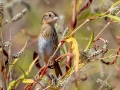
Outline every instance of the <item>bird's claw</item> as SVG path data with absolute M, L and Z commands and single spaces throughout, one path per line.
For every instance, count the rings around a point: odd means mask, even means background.
M 48 61 L 48 68 L 54 69 L 54 64 L 55 62 L 51 56 Z

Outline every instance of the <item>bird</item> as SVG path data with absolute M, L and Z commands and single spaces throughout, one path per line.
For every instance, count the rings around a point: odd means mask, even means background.
M 49 61 L 51 57 L 57 48 L 59 42 L 58 40 L 58 36 L 56 30 L 54 26 L 57 20 L 58 22 L 59 18 L 57 13 L 52 11 L 49 11 L 45 13 L 42 18 L 41 24 L 40 33 L 38 37 L 38 51 L 40 58 L 39 63 L 41 60 L 45 60 L 43 61 L 47 64 Z M 58 62 L 55 62 L 55 59 L 60 56 L 60 49 L 59 49 L 56 54 L 53 58 L 54 59 L 50 62 L 53 62 L 53 66 L 48 66 L 48 68 L 56 70 L 55 71 L 55 73 L 58 78 L 60 74 L 62 77 L 62 72 Z

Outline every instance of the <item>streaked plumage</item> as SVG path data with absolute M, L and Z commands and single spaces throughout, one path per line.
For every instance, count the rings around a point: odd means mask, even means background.
M 45 13 L 45 14 L 42 19 L 42 24 L 40 32 L 38 39 L 38 49 L 40 56 L 40 60 L 44 60 L 47 64 L 50 57 L 51 56 L 52 56 L 58 45 L 58 37 L 56 31 L 54 27 L 55 22 L 59 19 L 57 14 L 54 12 L 49 12 Z M 60 75 L 62 75 L 62 73 L 58 63 L 57 61 L 54 65 L 55 70 L 57 77 Z M 57 58 L 60 54 L 60 49 L 56 54 L 54 58 L 54 59 Z

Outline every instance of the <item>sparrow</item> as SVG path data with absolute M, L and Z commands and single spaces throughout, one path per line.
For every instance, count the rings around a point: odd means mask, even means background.
M 38 37 L 38 51 L 40 58 L 39 62 L 42 60 L 44 60 L 46 64 L 49 62 L 50 58 L 53 54 L 57 48 L 59 42 L 58 40 L 58 36 L 55 28 L 54 25 L 59 18 L 57 14 L 57 13 L 50 11 L 49 11 L 45 13 L 42 19 L 42 23 L 40 33 Z M 62 77 L 62 72 L 61 70 L 58 62 L 55 62 L 55 59 L 60 56 L 60 50 L 58 50 L 55 56 L 54 56 L 52 61 L 50 62 L 54 62 L 53 67 L 53 68 L 51 66 L 47 67 L 52 69 L 54 68 L 55 70 L 55 71 L 57 78 L 60 74 Z

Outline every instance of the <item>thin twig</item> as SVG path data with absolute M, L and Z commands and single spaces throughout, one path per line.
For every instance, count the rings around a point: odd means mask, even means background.
M 95 38 L 94 40 L 96 40 L 100 35 L 106 28 L 107 26 L 108 28 L 108 26 L 111 22 L 110 20 L 101 31 Z
M 11 43 L 9 46 L 8 53 L 8 66 L 11 60 L 12 62 L 11 50 L 12 42 L 11 33 L 11 28 L 10 30 L 10 36 L 9 40 Z M 9 79 L 12 79 L 12 71 L 10 72 L 11 74 L 9 74 Z M 9 67 L 8 68 L 9 70 Z M 8 80 L 8 82 L 9 82 L 9 81 Z
M 89 21 L 89 19 L 86 20 L 73 31 L 67 38 L 71 37 L 74 33 L 82 27 L 85 23 Z
M 107 82 L 109 78 L 110 78 L 113 73 L 114 69 L 112 69 L 110 73 L 106 79 L 106 80 L 103 81 L 106 82 Z M 97 89 L 100 90 L 101 90 L 105 83 L 101 83 L 103 84 Z

